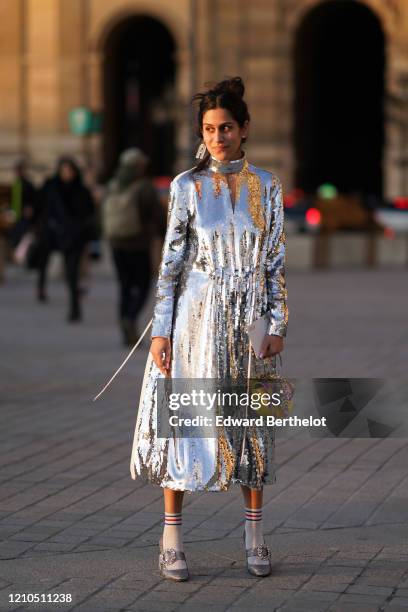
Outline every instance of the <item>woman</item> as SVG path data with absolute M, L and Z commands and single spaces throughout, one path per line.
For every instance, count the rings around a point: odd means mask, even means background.
M 69 309 L 67 318 L 69 322 L 76 322 L 81 320 L 81 312 L 79 294 L 79 275 L 81 258 L 84 252 L 86 245 L 95 233 L 95 206 L 89 189 L 84 185 L 79 167 L 71 157 L 64 157 L 59 160 L 55 176 L 45 182 L 41 194 L 41 216 L 39 234 L 39 238 L 41 245 L 38 282 L 38 301 L 46 301 L 45 287 L 46 283 L 46 271 L 49 257 L 53 250 L 58 250 L 63 253 L 65 266 L 65 276 L 69 293 Z
M 146 365 L 131 461 L 132 478 L 141 475 L 163 487 L 165 512 L 160 561 L 162 576 L 175 580 L 187 580 L 188 571 L 184 555 L 181 528 L 184 491 L 222 491 L 234 483 L 241 484 L 245 507 L 245 527 L 244 534 L 248 572 L 265 577 L 271 570 L 268 549 L 265 545 L 262 529 L 262 492 L 264 484 L 274 482 L 274 437 L 272 428 L 242 430 L 238 433 L 219 428 L 214 438 L 161 438 L 157 434 L 156 392 L 160 378 L 241 380 L 247 376 L 249 345 L 247 329 L 249 323 L 268 312 L 270 316 L 259 359 L 252 355 L 251 379 L 274 372 L 275 355 L 282 351 L 287 325 L 286 293 L 284 271 L 284 245 L 282 186 L 276 175 L 252 166 L 241 149 L 247 137 L 250 118 L 243 96 L 244 86 L 240 77 L 218 83 L 207 91 L 193 97 L 198 103 L 198 130 L 207 152 L 196 167 L 178 175 L 172 182 L 166 235 L 161 262 L 153 321 L 151 351 Z

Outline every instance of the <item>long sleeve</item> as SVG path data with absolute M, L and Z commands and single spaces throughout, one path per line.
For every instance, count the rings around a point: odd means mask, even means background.
M 268 308 L 270 312 L 271 320 L 267 333 L 273 335 L 286 336 L 288 319 L 287 296 L 285 277 L 285 243 L 284 222 L 283 195 L 281 183 L 278 178 L 276 185 L 276 193 L 273 204 L 274 208 L 272 212 L 270 231 L 268 239 L 266 262 L 266 280 L 268 304 Z
M 184 259 L 186 249 L 189 218 L 185 196 L 176 177 L 171 184 L 169 201 L 167 229 L 162 252 L 162 258 L 159 271 L 151 336 L 171 337 L 175 294 Z

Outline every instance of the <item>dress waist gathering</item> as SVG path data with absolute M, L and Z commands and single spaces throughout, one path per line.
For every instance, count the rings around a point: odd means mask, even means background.
M 257 272 L 256 268 L 251 268 L 235 269 L 226 267 L 224 268 L 220 268 L 208 267 L 206 270 L 201 267 L 192 265 L 191 271 L 195 272 L 200 273 L 205 277 L 205 276 L 212 280 L 222 281 L 230 278 L 239 279 L 247 279 L 255 276 Z

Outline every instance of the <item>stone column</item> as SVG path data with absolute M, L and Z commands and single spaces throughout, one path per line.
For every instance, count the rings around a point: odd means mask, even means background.
M 26 124 L 25 57 L 26 32 L 25 21 L 25 0 L 16 0 L 12 3 L 8 0 L 0 0 L 0 79 L 2 87 L 0 111 L 0 135 L 2 154 L 0 169 L 0 182 L 7 181 L 11 178 L 10 169 L 17 156 L 26 151 L 26 138 L 27 128 Z
M 59 3 L 54 0 L 27 0 L 27 21 L 28 33 L 27 56 L 27 93 L 29 140 L 29 148 L 37 162 L 49 166 L 54 163 L 55 158 L 60 151 L 59 131 L 60 125 L 60 93 L 59 88 L 60 82 L 59 67 Z
M 243 63 L 243 71 L 247 86 L 247 98 L 252 118 L 251 132 L 248 145 L 248 151 L 255 164 L 277 173 L 287 189 L 292 187 L 292 174 L 293 170 L 291 125 L 293 113 L 291 95 L 292 68 L 290 42 L 285 23 L 285 6 L 283 0 L 256 0 L 247 6 L 247 15 L 241 14 L 242 45 L 245 52 Z

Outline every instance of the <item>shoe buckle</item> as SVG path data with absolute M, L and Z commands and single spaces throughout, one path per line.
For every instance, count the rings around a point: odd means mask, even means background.
M 267 546 L 263 544 L 264 545 L 258 545 L 255 550 L 256 550 L 256 552 L 257 556 L 264 560 L 268 559 L 269 557 L 269 550 Z
M 161 564 L 165 566 L 172 565 L 177 559 L 176 550 L 172 548 L 164 550 L 162 554 L 161 552 L 160 558 Z

